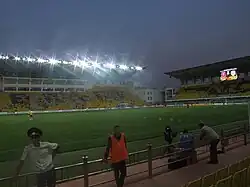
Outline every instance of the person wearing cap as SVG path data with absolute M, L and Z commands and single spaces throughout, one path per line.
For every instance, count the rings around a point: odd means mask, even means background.
M 208 141 L 210 145 L 210 161 L 207 163 L 212 164 L 218 164 L 218 157 L 217 146 L 220 140 L 220 138 L 218 134 L 217 134 L 215 130 L 208 126 L 207 126 L 202 122 L 197 125 L 201 128 L 200 140 L 204 139 Z
M 36 128 L 32 128 L 27 131 L 27 135 L 30 139 L 31 140 L 31 144 L 27 145 L 24 149 L 19 164 L 16 169 L 15 179 L 17 179 L 24 164 L 25 160 L 28 160 L 32 171 L 37 173 L 37 187 L 55 187 L 56 183 L 56 178 L 54 168 L 53 160 L 57 151 L 58 151 L 59 147 L 60 146 L 56 143 L 44 142 L 39 139 L 42 137 L 43 133 L 40 129 Z

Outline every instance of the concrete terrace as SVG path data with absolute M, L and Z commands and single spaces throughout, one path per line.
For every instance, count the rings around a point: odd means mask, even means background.
M 180 187 L 188 182 L 196 179 L 212 172 L 229 164 L 235 163 L 235 162 L 244 158 L 245 157 L 250 155 L 250 145 L 244 146 L 242 142 L 238 142 L 228 147 L 228 151 L 224 154 L 219 155 L 220 164 L 216 165 L 210 165 L 206 164 L 207 160 L 206 159 L 208 155 L 207 153 L 198 155 L 200 161 L 196 164 L 192 165 L 176 170 L 168 172 L 167 166 L 167 158 L 160 159 L 153 161 L 153 173 L 154 177 L 151 179 L 147 178 L 148 174 L 147 170 L 148 166 L 147 163 L 132 166 L 128 168 L 128 175 L 125 186 L 130 187 L 167 187 L 165 186 L 174 187 Z M 113 181 L 113 172 L 109 172 L 98 175 L 89 177 L 89 186 L 110 187 L 114 187 L 116 186 Z M 84 179 L 79 179 L 64 183 L 58 184 L 59 187 L 84 187 Z M 197 152 L 202 152 L 208 148 L 204 147 Z

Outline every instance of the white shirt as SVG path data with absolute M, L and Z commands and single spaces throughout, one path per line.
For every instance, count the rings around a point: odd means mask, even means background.
M 37 147 L 32 144 L 29 145 L 25 147 L 23 153 L 21 157 L 21 160 L 26 160 L 27 158 L 29 162 L 29 166 L 30 166 L 32 171 L 37 172 L 45 172 L 50 170 L 53 169 L 54 165 L 53 162 L 53 158 L 52 153 L 53 155 L 53 150 L 57 149 L 58 145 L 59 144 L 54 143 L 44 142 L 40 142 L 40 146 L 38 147 Z
M 213 128 L 207 126 L 203 126 L 201 129 L 201 133 L 205 135 L 205 139 L 209 141 L 211 141 L 219 139 L 219 136 L 216 132 L 216 131 L 212 129 Z

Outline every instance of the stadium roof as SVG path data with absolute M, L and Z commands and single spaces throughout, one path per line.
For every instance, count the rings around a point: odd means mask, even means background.
M 237 68 L 239 73 L 248 72 L 250 69 L 250 56 L 245 56 L 247 57 L 242 57 L 234 59 L 227 60 L 205 65 L 198 66 L 191 68 L 184 69 L 178 70 L 173 71 L 164 73 L 165 74 L 178 79 L 188 79 L 196 77 L 201 77 L 218 76 L 220 75 L 220 71 L 224 69 L 231 68 Z

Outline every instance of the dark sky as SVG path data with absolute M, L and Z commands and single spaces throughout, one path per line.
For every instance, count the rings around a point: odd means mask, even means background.
M 143 64 L 149 66 L 147 71 L 148 77 L 147 81 L 152 85 L 161 85 L 166 83 L 166 86 L 172 86 L 172 81 L 162 74 L 166 71 L 214 62 L 240 56 L 250 55 L 250 0 L 144 0 L 24 0 L 1 0 L 0 23 L 0 51 L 4 52 L 24 54 L 37 52 L 41 52 L 45 54 L 64 54 L 68 52 L 75 53 L 80 53 L 87 49 L 94 53 L 98 52 L 118 55 L 125 54 L 134 60 L 143 59 Z

